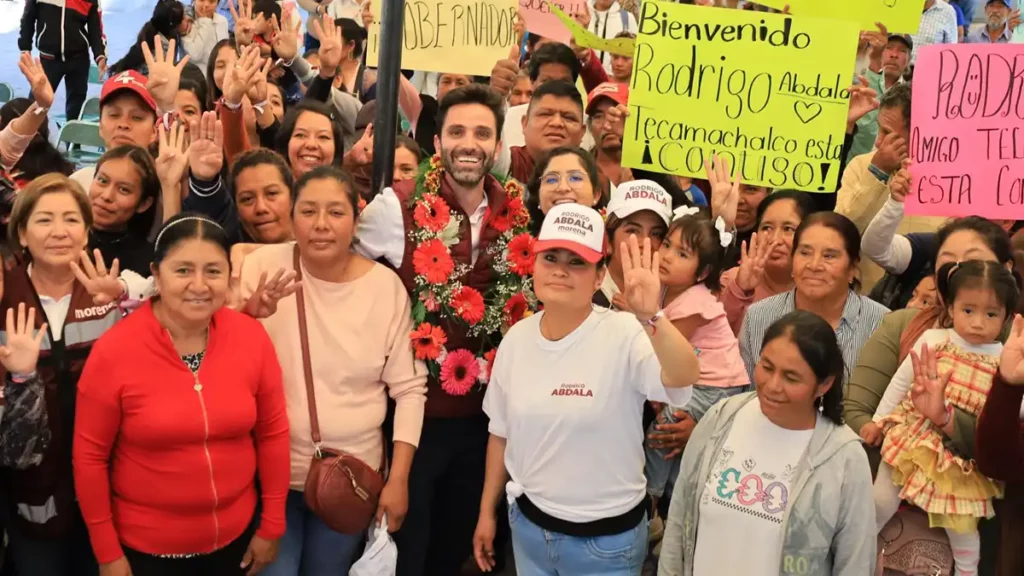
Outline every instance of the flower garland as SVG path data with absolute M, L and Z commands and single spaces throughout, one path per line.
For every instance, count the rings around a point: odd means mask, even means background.
M 486 212 L 484 225 L 499 233 L 487 249 L 495 279 L 486 295 L 459 281 L 472 267 L 453 261 L 450 248 L 458 243 L 462 216 L 451 209 L 439 193 L 444 172 L 440 156 L 436 155 L 425 162 L 410 199 L 413 209 L 413 223 L 408 235 L 417 247 L 413 250 L 414 286 L 411 296 L 413 303 L 412 313 L 416 328 L 410 335 L 415 356 L 425 362 L 431 375 L 440 379 L 442 389 L 449 394 L 460 396 L 467 394 L 477 385 L 487 385 L 499 340 L 504 331 L 529 314 L 536 305 L 532 284 L 534 238 L 527 232 L 529 216 L 523 200 L 523 187 L 511 178 L 502 183 L 508 199 L 498 213 Z M 468 337 L 484 337 L 484 349 L 473 351 L 462 348 L 450 350 L 445 347 L 448 337 L 442 326 L 442 320 L 464 324 Z

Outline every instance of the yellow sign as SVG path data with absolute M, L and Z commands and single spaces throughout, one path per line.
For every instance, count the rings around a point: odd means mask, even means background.
M 862 30 L 877 31 L 876 22 L 884 24 L 889 32 L 896 33 L 917 34 L 923 11 L 923 0 L 757 0 L 757 3 L 783 10 L 787 4 L 790 8 L 790 14 L 800 17 L 806 16 L 855 21 Z
M 591 49 L 600 52 L 607 52 L 613 54 L 625 56 L 633 56 L 635 41 L 631 38 L 622 38 L 604 39 L 584 28 L 581 24 L 561 10 L 555 4 L 549 4 L 551 11 L 567 27 L 578 46 Z
M 515 21 L 518 5 L 517 0 L 406 0 L 405 6 L 403 37 L 402 68 L 427 71 L 489 76 L 495 63 L 508 57 L 510 50 L 516 43 Z M 367 54 L 367 66 L 378 66 L 380 33 L 381 2 L 373 2 L 374 22 L 368 31 Z
M 677 4 L 658 0 L 643 1 L 636 42 L 622 161 L 625 166 L 692 177 L 704 177 L 704 161 L 717 154 L 727 159 L 733 172 L 740 172 L 743 182 L 768 187 L 832 192 L 837 188 L 841 152 L 844 140 L 851 79 L 859 33 L 853 22 L 792 17 L 785 15 Z

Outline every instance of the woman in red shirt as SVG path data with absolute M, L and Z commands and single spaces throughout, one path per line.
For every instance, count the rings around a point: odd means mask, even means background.
M 137 310 L 95 344 L 79 383 L 73 457 L 76 490 L 102 576 L 177 574 L 220 576 L 257 572 L 275 558 L 278 540 L 285 531 L 285 504 L 289 481 L 289 434 L 279 366 L 272 343 L 258 320 L 224 307 L 229 290 L 229 240 L 218 224 L 200 215 L 182 214 L 170 219 L 156 238 L 152 271 L 160 295 Z M 262 505 L 259 519 L 254 519 L 258 498 Z

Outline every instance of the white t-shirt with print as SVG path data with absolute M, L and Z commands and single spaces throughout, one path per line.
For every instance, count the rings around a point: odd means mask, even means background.
M 490 419 L 490 433 L 506 439 L 505 464 L 511 478 L 508 489 L 510 499 L 525 493 L 538 508 L 549 515 L 571 522 L 587 522 L 622 515 L 636 506 L 645 495 L 642 407 L 647 399 L 683 406 L 689 400 L 692 388 L 666 389 L 662 384 L 661 367 L 648 336 L 634 315 L 595 307 L 586 320 L 574 331 L 557 342 L 545 339 L 539 330 L 543 312 L 520 321 L 506 334 L 498 350 L 483 406 Z
M 784 429 L 774 424 L 762 413 L 759 401 L 755 398 L 737 412 L 729 435 L 714 463 L 699 504 L 699 518 L 693 576 L 716 576 L 730 574 L 749 576 L 778 576 L 781 559 L 782 521 L 789 503 L 789 492 L 795 479 L 799 462 L 806 451 L 814 429 L 798 431 Z M 741 543 L 742 554 L 735 553 Z

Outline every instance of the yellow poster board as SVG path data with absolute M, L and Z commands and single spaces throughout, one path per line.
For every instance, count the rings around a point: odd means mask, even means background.
M 516 45 L 515 20 L 518 5 L 517 0 L 406 0 L 405 5 L 403 40 L 402 69 L 489 76 L 496 61 L 508 58 L 511 48 Z M 373 2 L 374 21 L 368 30 L 367 53 L 367 67 L 377 67 L 379 58 L 381 2 Z
M 862 31 L 877 31 L 876 22 L 884 24 L 890 33 L 917 34 L 923 11 L 923 0 L 757 0 L 757 3 L 782 10 L 788 4 L 790 8 L 790 14 L 801 17 L 806 16 L 855 21 Z
M 602 52 L 624 56 L 632 56 L 636 44 L 633 38 L 619 38 L 605 39 L 586 29 L 578 22 L 555 5 L 551 3 L 550 10 L 567 28 L 578 46 Z
M 744 183 L 771 187 L 830 192 L 836 191 L 849 102 L 849 93 L 859 32 L 853 22 L 795 17 L 777 14 L 677 4 L 655 0 L 644 0 L 638 26 L 622 160 L 624 166 L 686 176 L 704 178 L 704 161 L 717 154 L 727 159 L 733 172 L 740 171 Z

